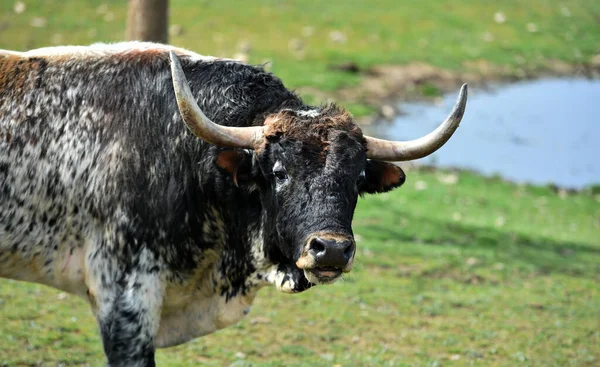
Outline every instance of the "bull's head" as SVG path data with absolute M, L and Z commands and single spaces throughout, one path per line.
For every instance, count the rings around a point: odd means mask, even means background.
M 347 113 L 333 106 L 312 110 L 283 110 L 267 117 L 263 126 L 245 127 L 228 127 L 213 123 L 200 109 L 191 92 L 177 57 L 171 51 L 171 65 L 174 88 L 180 112 L 189 129 L 199 138 L 222 147 L 241 148 L 222 152 L 216 161 L 220 167 L 232 173 L 235 181 L 241 172 L 259 190 L 266 215 L 264 222 L 268 254 L 275 260 L 295 263 L 311 283 L 320 284 L 333 282 L 344 272 L 351 271 L 356 247 L 351 227 L 351 223 L 358 196 L 364 193 L 386 192 L 401 185 L 405 179 L 404 172 L 397 166 L 384 161 L 405 161 L 427 156 L 442 146 L 452 135 L 459 125 L 465 109 L 467 92 L 466 84 L 461 89 L 458 101 L 448 118 L 434 131 L 419 139 L 403 142 L 387 141 L 365 136 Z

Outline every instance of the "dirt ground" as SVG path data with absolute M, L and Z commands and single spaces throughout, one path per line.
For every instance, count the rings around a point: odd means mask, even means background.
M 378 112 L 374 115 L 358 118 L 360 124 L 368 124 L 381 119 L 391 119 L 399 113 L 396 106 L 398 101 L 407 101 L 439 98 L 440 93 L 457 92 L 462 83 L 467 83 L 471 87 L 485 87 L 495 83 L 510 82 L 547 77 L 575 77 L 600 78 L 600 53 L 587 63 L 573 65 L 557 60 L 547 61 L 542 68 L 538 67 L 529 69 L 525 67 L 516 69 L 507 67 L 500 67 L 483 60 L 465 63 L 465 72 L 458 72 L 442 69 L 423 63 L 413 63 L 406 65 L 386 65 L 376 66 L 367 70 L 359 70 L 355 65 L 349 64 L 340 65 L 334 67 L 348 72 L 363 73 L 362 82 L 357 86 L 343 88 L 330 95 L 308 88 L 302 88 L 298 91 L 317 95 L 321 100 L 332 99 L 342 101 L 354 101 L 377 107 Z M 431 93 L 424 92 L 427 88 Z

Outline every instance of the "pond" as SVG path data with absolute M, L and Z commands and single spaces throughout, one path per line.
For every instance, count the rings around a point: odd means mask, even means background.
M 600 183 L 600 80 L 576 79 L 547 79 L 497 86 L 486 89 L 470 89 L 466 112 L 460 126 L 451 140 L 442 148 L 432 155 L 417 162 L 418 164 L 471 169 L 487 175 L 498 174 L 505 178 L 517 182 L 539 184 L 554 184 L 561 187 L 578 188 Z M 378 122 L 364 128 L 365 133 L 387 139 L 402 140 L 414 139 L 431 131 L 446 117 L 456 100 L 457 92 L 443 97 L 440 104 L 416 102 L 399 106 L 404 113 L 392 122 Z

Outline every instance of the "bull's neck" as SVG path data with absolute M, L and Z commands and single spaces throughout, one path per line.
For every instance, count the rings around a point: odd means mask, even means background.
M 223 220 L 224 232 L 233 234 L 240 233 L 241 237 L 231 236 L 228 241 L 224 238 L 221 256 L 215 269 L 217 278 L 221 284 L 219 292 L 229 297 L 254 292 L 267 285 L 273 285 L 279 290 L 286 293 L 296 293 L 306 290 L 311 286 L 304 277 L 303 272 L 292 263 L 277 263 L 269 258 L 267 245 L 269 240 L 265 226 L 267 222 L 265 211 L 259 208 L 247 208 L 239 207 L 230 221 Z M 219 215 L 223 218 L 226 212 L 221 211 Z

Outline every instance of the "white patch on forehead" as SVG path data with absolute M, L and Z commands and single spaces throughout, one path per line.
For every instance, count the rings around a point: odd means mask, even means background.
M 317 109 L 312 109 L 314 110 L 304 110 L 296 111 L 297 115 L 307 117 L 313 118 L 319 116 L 321 112 L 321 111 Z

